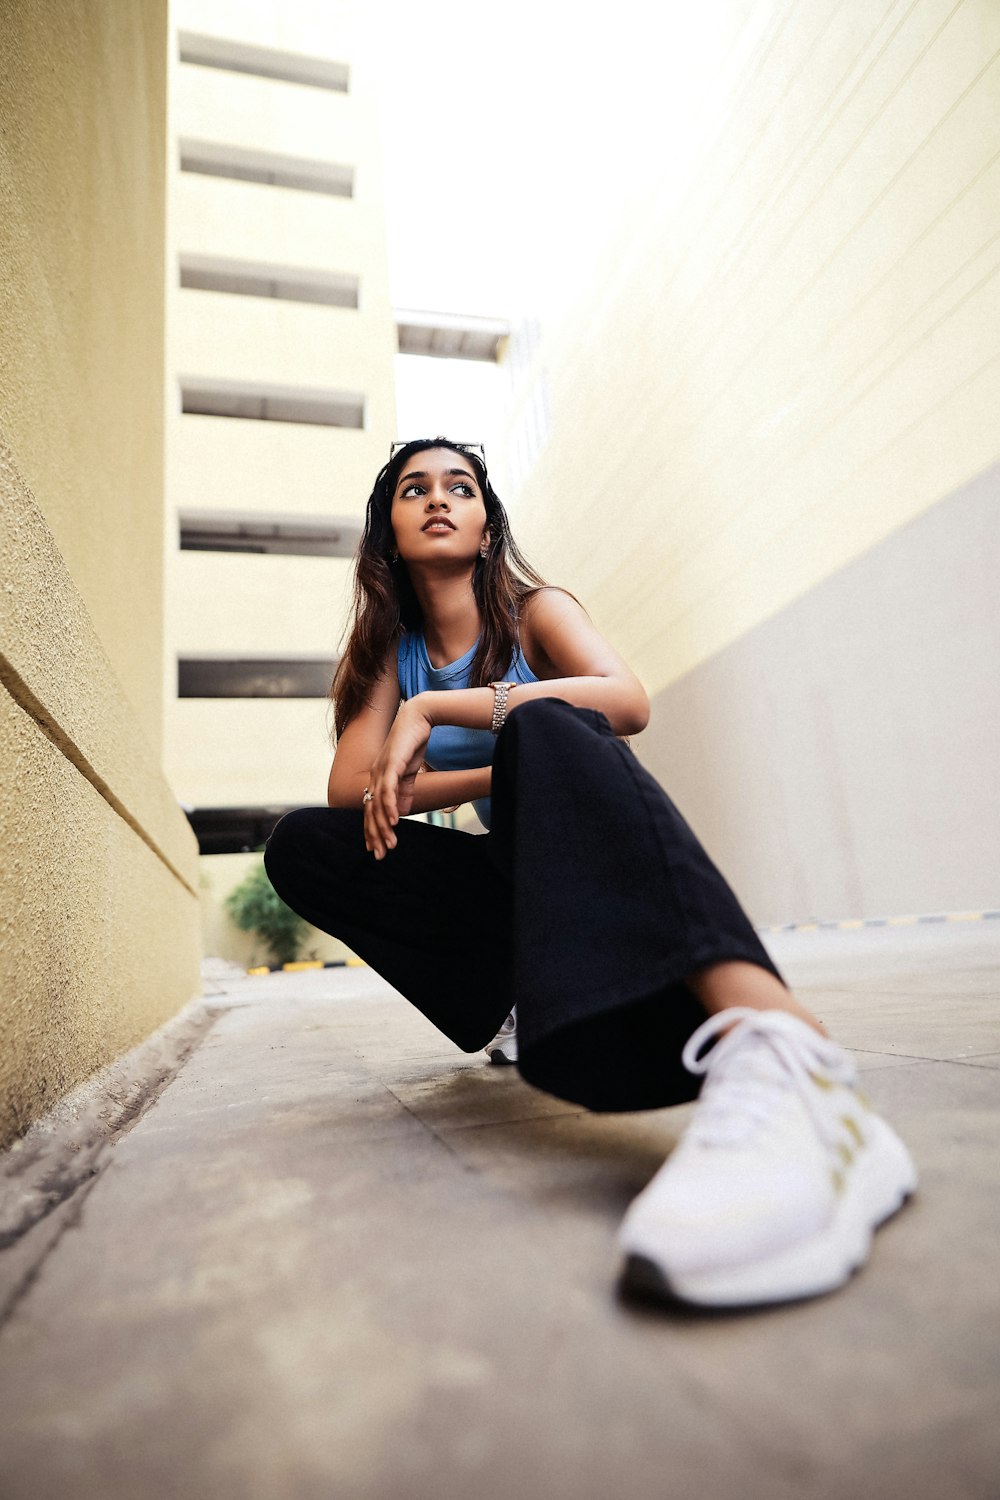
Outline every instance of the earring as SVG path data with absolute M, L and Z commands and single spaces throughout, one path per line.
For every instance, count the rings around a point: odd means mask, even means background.
M 487 557 L 489 550 L 489 542 L 484 539 L 479 550 L 479 555 L 483 560 Z
M 398 550 L 393 549 L 389 556 L 390 563 L 394 563 L 398 562 L 399 558 Z

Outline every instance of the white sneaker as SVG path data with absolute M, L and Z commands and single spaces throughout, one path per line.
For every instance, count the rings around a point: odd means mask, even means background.
M 795 1299 L 825 1293 L 843 1284 L 868 1256 L 873 1230 L 899 1208 L 916 1187 L 917 1174 L 904 1144 L 856 1090 L 856 1066 L 842 1049 L 787 1012 L 733 1008 L 709 1018 L 688 1040 L 682 1058 L 689 1071 L 707 1075 L 695 1114 L 679 1146 L 627 1211 L 619 1236 L 627 1258 L 624 1281 L 627 1290 L 709 1306 L 738 1306 Z M 706 1056 L 698 1056 L 707 1042 L 731 1027 Z
M 487 1055 L 491 1063 L 497 1065 L 505 1065 L 516 1064 L 518 1055 L 516 1035 L 516 1008 L 512 1010 L 498 1033 L 485 1049 Z

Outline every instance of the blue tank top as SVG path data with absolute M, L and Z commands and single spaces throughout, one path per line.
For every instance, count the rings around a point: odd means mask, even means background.
M 402 699 L 409 699 L 426 690 L 438 691 L 468 687 L 472 663 L 478 642 L 456 661 L 436 670 L 429 661 L 423 631 L 404 631 L 398 640 L 398 678 Z M 496 740 L 489 730 L 477 730 L 454 726 L 437 726 L 431 731 L 425 756 L 428 766 L 435 770 L 453 770 L 472 769 L 491 764 Z M 505 676 L 507 680 L 525 683 L 538 681 L 518 647 Z M 473 801 L 478 818 L 488 830 L 490 824 L 490 798 L 480 798 Z

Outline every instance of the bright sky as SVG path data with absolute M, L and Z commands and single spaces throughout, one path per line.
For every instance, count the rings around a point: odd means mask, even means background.
M 373 8 L 385 18 L 384 35 L 392 41 L 379 52 L 382 90 L 383 138 L 394 298 L 398 304 L 502 315 L 544 296 L 551 262 L 549 225 L 558 206 L 564 210 L 595 144 L 594 109 L 582 103 L 600 93 L 597 41 L 580 22 L 586 8 L 515 0 L 487 7 L 472 0 L 382 0 Z M 575 32 L 572 46 L 565 35 L 570 15 Z
M 719 22 L 733 0 L 619 0 L 613 5 L 561 0 L 510 0 L 488 6 L 473 0 L 368 0 L 363 8 L 374 29 L 371 49 L 380 79 L 392 298 L 397 307 L 514 318 L 530 312 L 549 322 L 571 304 L 627 201 L 682 180 L 689 153 L 676 148 L 706 124 L 706 91 L 719 66 Z M 421 431 L 428 415 L 445 405 L 466 438 L 477 437 L 490 374 L 452 361 L 400 360 L 400 430 Z M 502 402 L 502 377 L 493 381 L 497 401 Z

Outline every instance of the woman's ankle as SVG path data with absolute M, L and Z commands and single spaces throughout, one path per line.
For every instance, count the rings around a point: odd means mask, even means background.
M 820 1020 L 796 999 L 792 992 L 770 971 L 753 963 L 735 960 L 712 965 L 687 978 L 686 982 L 709 1015 L 739 1006 L 763 1010 L 780 1010 L 795 1016 L 824 1036 L 829 1035 Z

